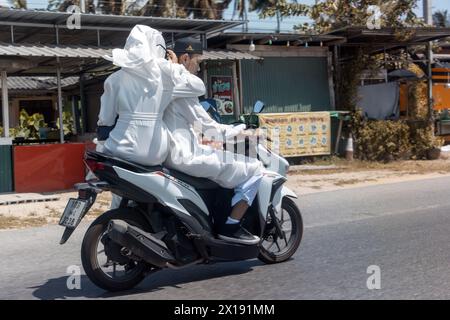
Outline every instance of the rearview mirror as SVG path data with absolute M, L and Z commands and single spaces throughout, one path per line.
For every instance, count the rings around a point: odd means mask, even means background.
M 212 106 L 209 102 L 205 100 L 206 101 L 201 101 L 200 103 L 204 109 L 204 110 L 208 112 L 208 111 Z
M 263 102 L 258 100 L 255 104 L 253 108 L 253 112 L 251 113 L 261 113 L 265 106 Z
M 212 118 L 214 120 L 219 123 L 221 123 L 221 118 L 219 112 L 218 113 L 217 108 L 216 101 L 213 99 L 207 99 L 200 102 L 200 103 L 204 109 Z

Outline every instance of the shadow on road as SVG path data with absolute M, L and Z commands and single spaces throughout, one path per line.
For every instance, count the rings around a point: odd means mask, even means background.
M 148 298 L 153 298 L 151 294 L 163 290 L 167 287 L 180 288 L 182 284 L 229 276 L 247 273 L 251 271 L 253 267 L 264 264 L 258 260 L 247 261 L 220 263 L 209 265 L 203 265 L 195 266 L 180 270 L 171 270 L 167 269 L 151 274 L 137 287 L 133 289 L 117 293 L 109 293 L 95 286 L 86 275 L 81 275 L 81 289 L 68 290 L 67 285 L 68 276 L 50 279 L 45 283 L 39 286 L 29 288 L 34 290 L 32 294 L 38 299 L 49 300 L 59 299 L 108 298 L 127 296 L 146 293 L 150 294 Z

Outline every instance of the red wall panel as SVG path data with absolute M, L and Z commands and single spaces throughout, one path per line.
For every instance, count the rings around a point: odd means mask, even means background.
M 64 144 L 50 144 L 44 145 L 14 146 L 13 156 L 14 158 L 14 179 L 16 192 L 48 192 L 71 189 L 75 183 L 83 182 L 85 178 L 85 167 L 83 161 L 85 148 L 85 144 L 81 143 L 68 143 Z

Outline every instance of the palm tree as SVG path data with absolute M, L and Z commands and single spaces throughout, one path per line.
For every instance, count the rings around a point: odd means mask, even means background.
M 127 14 L 145 16 L 172 17 L 187 17 L 211 19 L 223 19 L 223 14 L 233 0 L 224 0 L 220 1 L 214 0 L 149 0 L 144 4 L 142 0 L 137 0 L 131 3 L 124 0 L 103 0 L 98 3 L 98 10 L 105 14 L 113 14 L 122 15 Z M 56 10 L 65 12 L 70 5 L 79 5 L 80 0 L 50 0 L 48 10 Z M 92 13 L 96 11 L 94 0 L 87 0 L 86 7 L 86 11 Z M 25 0 L 13 0 L 16 1 L 27 1 Z
M 224 0 L 220 2 L 213 0 L 154 0 L 148 2 L 145 7 L 141 10 L 140 15 L 146 15 L 169 17 L 186 17 L 191 16 L 198 19 L 222 19 L 224 11 L 228 7 L 232 0 Z
M 68 8 L 72 5 L 75 5 L 80 7 L 80 0 L 49 0 L 49 3 L 47 7 L 47 10 L 56 10 L 62 12 L 66 12 Z M 87 13 L 95 13 L 95 7 L 94 0 L 85 0 L 85 9 Z
M 27 1 L 25 0 L 9 0 L 8 2 L 12 4 L 14 8 L 19 9 L 27 9 Z
M 448 27 L 450 24 L 449 20 L 448 19 L 448 11 L 446 10 L 442 11 L 438 11 L 433 14 L 433 22 L 434 26 L 439 27 Z
M 249 10 L 251 11 L 255 11 L 259 13 L 264 11 L 272 7 L 276 7 L 279 1 L 277 0 L 249 0 Z M 276 10 L 276 14 L 277 24 L 276 32 L 280 32 L 281 23 L 282 17 L 279 10 Z M 246 0 L 241 0 L 244 1 Z

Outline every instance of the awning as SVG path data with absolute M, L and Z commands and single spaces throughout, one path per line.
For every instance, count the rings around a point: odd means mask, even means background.
M 245 22 L 241 21 L 231 20 L 196 19 L 184 18 L 157 17 L 147 16 L 130 16 L 106 14 L 96 14 L 84 13 L 80 15 L 81 29 L 118 30 L 129 30 L 137 24 L 148 25 L 162 32 L 173 32 L 190 33 L 194 34 L 203 33 L 208 33 L 220 31 L 241 25 Z M 22 26 L 33 26 L 52 27 L 57 26 L 60 28 L 67 28 L 66 22 L 72 14 L 65 12 L 58 12 L 31 10 L 9 9 L 0 9 L 0 24 Z
M 320 46 L 321 44 L 325 46 L 331 45 L 344 40 L 344 38 L 340 36 L 328 35 L 316 35 L 297 32 L 273 33 L 262 33 L 258 32 L 256 33 L 227 31 L 219 34 L 212 34 L 208 40 L 208 46 L 213 47 L 222 47 L 228 45 L 250 44 L 251 40 L 256 45 L 266 45 L 270 43 L 275 46 L 279 45 L 286 46 L 287 42 L 289 41 L 290 46 L 294 47 L 299 46 L 303 46 L 307 43 L 312 46 Z
M 74 45 L 52 45 L 30 44 L 12 44 L 0 42 L 0 56 L 40 57 L 80 58 L 102 58 L 106 55 L 111 55 L 112 48 L 104 48 L 92 46 Z M 258 60 L 262 58 L 247 53 L 234 50 L 209 50 L 203 52 L 202 60 L 240 60 L 245 59 Z
M 30 44 L 20 43 L 22 44 L 12 44 L 0 42 L 0 56 L 10 56 L 33 57 L 44 57 L 77 58 L 101 58 L 105 55 L 110 55 L 112 48 L 101 48 L 92 46 L 72 45 L 52 45 Z
M 9 77 L 7 81 L 8 86 L 8 90 L 16 91 L 23 90 L 48 91 L 52 91 L 57 90 L 57 81 L 56 77 Z M 63 88 L 67 86 L 76 85 L 79 81 L 79 77 L 68 77 L 61 79 L 61 85 Z M 1 89 L 1 82 L 0 87 Z
M 66 44 L 98 45 L 110 47 L 123 46 L 130 31 L 137 24 L 147 25 L 162 32 L 167 42 L 183 37 L 196 35 L 205 36 L 241 25 L 245 21 L 229 20 L 220 20 L 154 17 L 146 16 L 132 16 L 97 14 L 80 14 L 80 29 L 68 29 L 67 22 L 71 13 L 28 10 L 0 9 L 0 42 L 13 42 L 18 43 L 31 42 L 47 44 Z
M 248 53 L 243 52 L 234 50 L 209 50 L 203 52 L 201 60 L 203 61 L 220 60 L 260 60 L 263 58 L 256 56 L 252 55 Z
M 18 44 L 0 43 L 0 59 L 3 57 L 10 59 L 16 57 L 29 60 L 35 66 L 16 74 L 27 75 L 47 75 L 54 74 L 56 59 L 51 59 L 57 57 L 61 59 L 62 75 L 71 75 L 89 71 L 100 71 L 104 69 L 112 67 L 111 63 L 103 58 L 106 55 L 111 55 L 112 48 L 104 48 L 92 46 L 58 45 L 26 44 L 27 43 Z M 260 60 L 261 58 L 247 53 L 234 50 L 211 50 L 203 52 L 202 61 L 222 60 Z
M 449 61 L 450 59 L 450 54 L 433 54 L 433 57 L 438 60 L 445 61 Z
M 28 62 L 32 66 L 20 68 L 19 66 L 15 72 L 9 72 L 9 75 L 36 76 L 54 76 L 57 64 L 58 66 L 57 57 L 60 61 L 61 73 L 64 76 L 72 76 L 87 72 L 91 72 L 102 71 L 112 66 L 110 62 L 102 58 L 105 54 L 111 54 L 111 48 L 101 48 L 94 46 L 70 45 L 47 45 L 22 43 L 18 44 L 0 43 L 0 63 L 3 59 L 5 63 L 21 59 L 23 65 L 24 60 Z
M 406 27 L 401 29 L 389 28 L 384 28 L 371 30 L 365 27 L 346 27 L 341 29 L 331 31 L 325 35 L 339 36 L 345 38 L 346 42 L 341 45 L 346 46 L 372 46 L 400 46 L 424 44 L 430 41 L 436 40 L 448 37 L 450 36 L 450 28 L 420 27 Z

